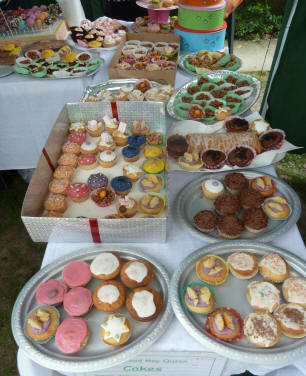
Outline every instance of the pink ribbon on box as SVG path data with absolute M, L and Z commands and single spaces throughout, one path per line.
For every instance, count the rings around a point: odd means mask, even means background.
M 118 114 L 117 103 L 115 102 L 111 102 L 111 106 L 113 118 L 116 118 L 118 121 Z
M 55 167 L 54 167 L 50 158 L 45 148 L 44 149 L 43 147 L 42 152 L 49 166 L 53 173 L 55 171 Z
M 102 243 L 100 235 L 99 230 L 98 220 L 95 218 L 90 218 L 89 221 L 90 228 L 92 236 L 93 242 L 96 243 Z

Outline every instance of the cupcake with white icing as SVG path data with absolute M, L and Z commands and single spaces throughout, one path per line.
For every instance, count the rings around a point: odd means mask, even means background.
M 223 194 L 224 190 L 224 186 L 223 185 L 219 180 L 213 179 L 206 179 L 202 184 L 202 189 L 203 193 L 206 198 L 214 200 L 218 197 Z
M 154 274 L 151 266 L 148 261 L 142 260 L 131 260 L 123 266 L 120 273 L 120 277 L 123 283 L 128 287 L 132 289 L 138 287 L 145 286 L 149 284 L 153 278 Z
M 119 314 L 114 314 L 116 315 L 111 315 L 107 317 L 101 325 L 101 332 L 100 330 L 101 337 L 104 342 L 109 345 L 116 346 L 120 345 L 126 342 L 129 338 L 131 334 L 131 325 L 128 319 L 124 316 Z
M 87 126 L 86 128 L 90 136 L 95 137 L 99 137 L 103 131 L 104 130 L 104 126 L 102 122 L 100 121 L 95 120 L 91 120 L 87 122 Z
M 109 280 L 104 282 L 96 288 L 93 294 L 93 303 L 96 308 L 101 311 L 106 312 L 114 312 L 118 310 L 123 306 L 125 302 L 126 294 L 124 286 L 120 282 L 113 280 Z
M 259 135 L 260 135 L 265 132 L 269 130 L 270 128 L 270 124 L 266 121 L 265 120 L 260 118 L 255 120 L 251 123 L 251 130 Z
M 122 262 L 120 257 L 116 254 L 109 252 L 104 252 L 95 257 L 90 266 L 90 270 L 94 278 L 101 280 L 108 280 L 116 278 L 119 274 L 122 266 Z
M 135 320 L 145 322 L 150 321 L 156 318 L 160 313 L 162 309 L 163 302 L 161 297 L 159 293 L 155 290 L 151 288 L 147 287 L 138 287 L 140 288 L 133 289 L 126 301 L 126 307 L 130 314 Z

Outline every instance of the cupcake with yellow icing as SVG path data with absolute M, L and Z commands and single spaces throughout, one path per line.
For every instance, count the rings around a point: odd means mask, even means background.
M 159 173 L 163 171 L 165 166 L 163 161 L 161 159 L 155 158 L 150 158 L 152 159 L 148 159 L 143 162 L 142 169 L 146 172 L 150 174 L 152 173 L 155 174 Z
M 161 147 L 153 145 L 147 145 L 144 149 L 143 153 L 146 158 L 161 158 L 163 155 L 163 150 Z

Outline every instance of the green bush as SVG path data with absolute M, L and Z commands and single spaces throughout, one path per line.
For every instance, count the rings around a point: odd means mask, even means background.
M 268 35 L 277 36 L 281 26 L 283 16 L 279 14 L 279 12 L 272 9 L 270 4 L 265 0 L 259 1 L 245 1 L 237 10 L 235 16 L 235 37 L 241 39 L 261 39 Z

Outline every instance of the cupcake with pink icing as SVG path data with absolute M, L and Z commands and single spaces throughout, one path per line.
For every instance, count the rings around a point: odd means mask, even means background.
M 71 316 L 81 316 L 87 314 L 91 308 L 93 303 L 92 300 L 92 295 L 90 290 L 84 287 L 73 287 L 69 292 L 65 294 L 63 304 L 65 311 Z
M 86 263 L 82 261 L 72 261 L 64 267 L 62 274 L 62 277 L 66 285 L 70 287 L 70 288 L 84 286 L 89 282 L 91 278 L 91 274 L 89 265 Z
M 111 47 L 115 46 L 116 44 L 116 42 L 114 38 L 110 35 L 106 35 L 104 39 L 104 47 L 108 48 Z
M 76 182 L 76 183 L 69 184 L 71 185 L 67 188 L 67 196 L 73 201 L 77 203 L 79 203 L 83 202 L 87 200 L 89 196 L 89 188 L 87 184 L 86 183 Z
M 102 122 L 98 120 L 91 120 L 87 122 L 87 124 L 86 128 L 90 136 L 95 137 L 99 137 L 103 131 L 104 130 L 104 126 Z
M 55 279 L 51 279 L 39 285 L 38 289 L 35 296 L 38 303 L 41 304 L 45 304 L 53 306 L 57 306 L 63 302 L 64 296 L 67 291 L 67 286 L 62 282 Z
M 94 154 L 83 154 L 79 157 L 78 161 L 78 165 L 81 169 L 86 170 L 88 170 L 96 168 L 98 165 L 97 160 L 97 156 Z
M 58 328 L 60 315 L 56 308 L 52 306 L 48 305 L 38 305 L 28 314 L 26 319 L 24 328 L 25 334 L 30 340 L 37 343 L 42 344 L 49 342 L 53 337 Z
M 59 326 L 56 333 L 55 339 L 55 343 L 58 349 L 62 352 L 66 354 L 73 354 L 78 352 L 84 348 L 87 343 L 89 335 L 89 330 L 86 322 L 84 319 L 77 317 L 69 317 L 62 322 Z
M 86 132 L 82 132 L 76 131 L 74 132 L 69 134 L 68 138 L 70 142 L 74 143 L 81 144 L 86 140 Z

